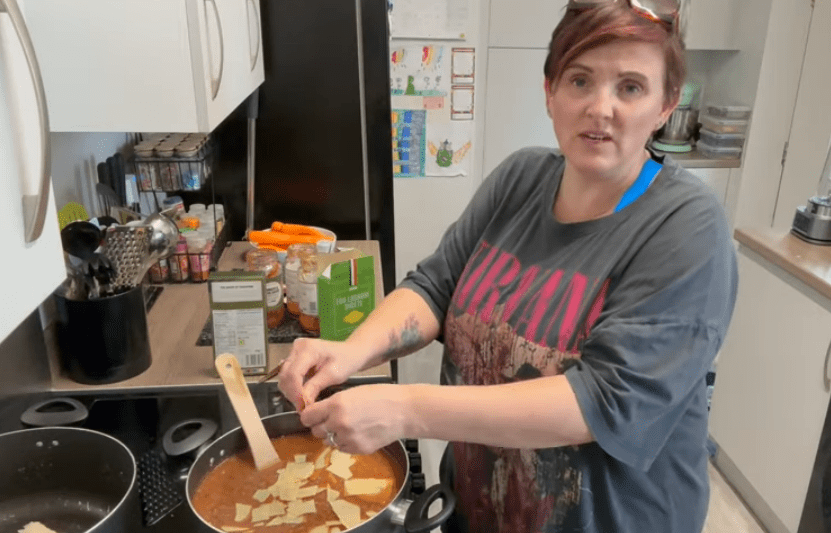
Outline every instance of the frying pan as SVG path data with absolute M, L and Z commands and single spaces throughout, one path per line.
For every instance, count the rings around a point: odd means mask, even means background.
M 454 510 L 456 498 L 451 489 L 441 484 L 436 484 L 411 500 L 410 489 L 412 478 L 409 456 L 402 441 L 396 441 L 382 448 L 391 461 L 398 463 L 406 474 L 406 478 L 392 502 L 376 515 L 343 533 L 426 533 L 438 527 L 448 519 Z M 223 533 L 221 529 L 215 527 L 204 521 L 193 506 L 193 497 L 201 482 L 226 458 L 249 448 L 248 442 L 242 429 L 238 427 L 230 431 L 215 441 L 201 453 L 191 467 L 188 477 L 185 491 L 189 505 L 199 519 L 198 533 Z M 309 434 L 309 429 L 303 426 L 296 410 L 266 417 L 262 419 L 267 435 L 272 438 L 292 434 Z M 433 516 L 428 516 L 429 506 L 438 499 L 442 499 L 442 509 Z
M 0 467 L 0 532 L 16 532 L 31 522 L 39 522 L 51 529 L 63 533 L 87 532 L 92 533 L 121 533 L 134 530 L 136 524 L 142 524 L 136 485 L 136 463 L 130 450 L 119 441 L 102 433 L 81 428 L 61 427 L 49 427 L 21 430 L 0 435 L 0 449 L 4 452 Z

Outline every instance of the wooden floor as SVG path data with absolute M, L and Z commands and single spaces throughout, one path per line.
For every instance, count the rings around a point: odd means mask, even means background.
M 710 486 L 711 493 L 708 513 L 703 533 L 767 533 L 767 530 L 762 527 L 716 468 L 711 463 L 709 468 Z

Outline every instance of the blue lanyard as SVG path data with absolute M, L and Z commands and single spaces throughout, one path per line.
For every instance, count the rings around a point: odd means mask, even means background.
M 637 199 L 646 191 L 662 168 L 662 164 L 650 158 L 645 162 L 637 179 L 624 194 L 614 211 L 615 213 L 621 211 L 632 203 Z

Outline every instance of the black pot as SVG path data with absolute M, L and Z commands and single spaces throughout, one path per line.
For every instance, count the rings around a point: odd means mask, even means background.
M 388 532 L 426 533 L 438 527 L 450 517 L 455 506 L 455 494 L 447 487 L 441 484 L 434 485 L 413 500 L 408 499 L 412 480 L 408 453 L 401 442 L 396 441 L 383 449 L 393 461 L 397 462 L 406 474 L 405 479 L 394 500 L 375 516 L 355 527 L 344 531 L 351 533 L 365 533 Z M 199 518 L 199 532 L 223 532 L 204 521 L 194 509 L 192 500 L 196 490 L 207 475 L 225 459 L 248 448 L 248 443 L 241 427 L 230 431 L 212 443 L 195 461 L 189 472 L 186 487 L 186 495 L 191 509 Z M 293 411 L 262 418 L 268 437 L 274 438 L 291 434 L 309 433 L 309 429 L 302 425 L 297 412 Z M 434 517 L 428 517 L 429 506 L 438 499 L 443 499 L 443 508 Z
M 16 532 L 31 522 L 38 522 L 58 532 L 120 533 L 132 531 L 141 520 L 136 483 L 136 463 L 133 455 L 126 446 L 116 439 L 102 433 L 81 428 L 61 427 L 51 427 L 21 430 L 0 435 L 0 449 L 3 453 L 3 459 L 0 463 L 0 532 Z

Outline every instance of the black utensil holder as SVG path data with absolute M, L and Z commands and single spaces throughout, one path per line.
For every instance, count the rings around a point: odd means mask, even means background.
M 57 312 L 56 333 L 61 365 L 67 376 L 74 381 L 85 384 L 104 384 L 122 381 L 140 374 L 149 368 L 151 360 L 145 303 L 142 285 L 118 295 L 85 301 L 71 300 L 57 294 L 55 296 Z

